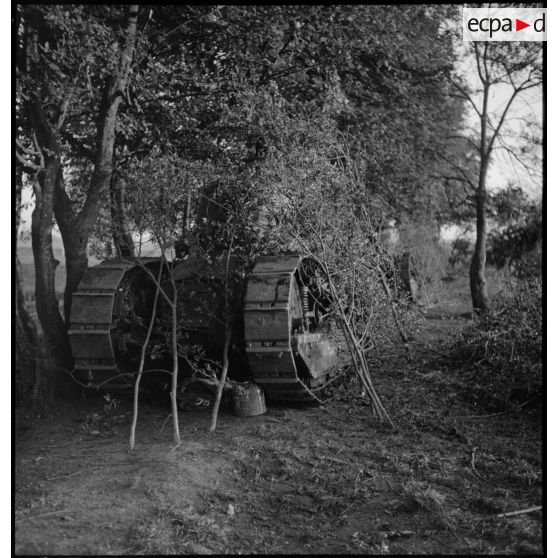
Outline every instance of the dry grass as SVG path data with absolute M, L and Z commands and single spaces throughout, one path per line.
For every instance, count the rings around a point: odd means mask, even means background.
M 183 508 L 173 507 L 158 511 L 154 518 L 142 522 L 132 528 L 129 535 L 129 549 L 130 553 L 141 555 L 172 554 L 209 554 L 214 553 L 205 546 L 210 541 L 213 549 L 217 541 L 222 538 L 221 528 L 212 516 L 197 513 L 191 505 Z
M 176 512 L 163 511 L 133 533 L 134 547 L 157 553 L 184 552 L 193 543 L 215 552 L 245 553 L 444 553 L 541 552 L 541 513 L 498 519 L 495 514 L 540 504 L 542 496 L 541 443 L 537 422 L 527 414 L 496 418 L 479 424 L 456 418 L 472 410 L 441 391 L 436 381 L 423 380 L 409 370 L 386 371 L 380 386 L 401 429 L 395 434 L 373 420 L 367 407 L 332 401 L 327 408 L 308 410 L 271 408 L 267 415 L 243 422 L 227 419 L 218 437 L 206 441 L 206 450 L 217 455 L 226 455 L 231 463 L 222 470 L 222 485 L 205 491 L 188 516 L 174 523 Z M 471 467 L 471 451 L 477 446 L 475 470 L 484 480 L 476 476 Z M 408 378 L 417 386 L 416 392 L 405 388 Z M 234 516 L 227 515 L 228 505 L 234 506 Z

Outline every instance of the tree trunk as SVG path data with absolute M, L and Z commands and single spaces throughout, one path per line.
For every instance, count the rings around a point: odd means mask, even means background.
M 132 259 L 135 255 L 133 240 L 127 229 L 127 224 L 126 213 L 124 207 L 124 186 L 119 178 L 113 173 L 110 183 L 110 201 L 111 215 L 112 235 L 118 257 L 126 259 Z
M 120 102 L 119 96 L 110 102 L 114 83 L 110 83 L 107 88 L 101 107 L 97 143 L 97 155 L 88 193 L 84 206 L 78 215 L 69 222 L 63 206 L 57 206 L 56 216 L 62 233 L 66 262 L 66 282 L 64 294 L 64 312 L 66 323 L 69 323 L 71 313 L 72 297 L 85 273 L 88 265 L 87 251 L 88 241 L 108 192 L 112 171 L 112 160 L 117 109 Z M 66 195 L 64 191 L 60 197 Z
M 476 195 L 476 240 L 470 268 L 470 288 L 473 306 L 474 310 L 484 313 L 488 312 L 490 308 L 485 273 L 487 232 L 486 223 L 486 183 L 487 165 L 483 165 L 484 167 L 481 171 L 479 179 L 479 183 Z
M 491 156 L 492 142 L 488 140 L 490 82 L 485 80 L 479 68 L 479 76 L 483 84 L 483 99 L 481 115 L 481 130 L 479 150 L 480 160 L 479 177 L 476 192 L 476 240 L 470 268 L 470 287 L 473 309 L 479 312 L 484 313 L 489 311 L 489 302 L 485 274 L 487 232 L 486 227 L 486 180 Z
M 59 163 L 56 157 L 50 157 L 46 160 L 45 168 L 41 173 L 35 188 L 35 207 L 32 214 L 31 232 L 35 271 L 35 302 L 38 316 L 48 345 L 48 351 L 58 366 L 70 370 L 72 366 L 72 359 L 70 346 L 64 322 L 61 317 L 55 289 L 55 276 L 56 268 L 59 262 L 54 258 L 52 247 L 52 233 L 54 185 L 59 168 Z
M 27 307 L 21 271 L 21 266 L 17 252 L 17 240 L 14 263 L 16 275 L 15 280 L 15 309 L 16 355 L 15 380 L 16 397 L 27 399 L 31 398 L 32 403 L 36 403 L 40 399 L 39 394 L 43 391 L 45 366 L 45 348 L 34 321 Z M 15 233 L 16 240 L 19 232 L 21 209 L 21 172 L 17 172 L 16 183 L 16 210 Z
M 78 286 L 88 266 L 87 249 L 87 242 L 78 232 L 76 236 L 72 235 L 71 239 L 62 235 L 65 253 L 66 273 L 66 280 L 64 294 L 64 318 L 68 327 L 70 323 L 72 296 Z
M 16 252 L 15 259 L 16 278 L 15 283 L 16 290 L 15 297 L 15 324 L 16 344 L 15 389 L 16 397 L 21 400 L 31 400 L 33 404 L 40 399 L 39 394 L 43 391 L 44 383 L 43 372 L 46 368 L 44 348 L 35 324 L 27 308 L 21 272 L 21 265 Z
M 58 263 L 54 257 L 52 247 L 52 231 L 56 184 L 61 175 L 60 158 L 60 145 L 57 134 L 50 125 L 42 107 L 40 93 L 35 91 L 26 103 L 25 107 L 37 146 L 40 151 L 41 163 L 34 181 L 35 206 L 32 214 L 31 227 L 31 234 L 35 271 L 35 303 L 38 316 L 47 345 L 43 352 L 45 357 L 60 368 L 71 369 L 73 364 L 69 341 L 61 315 L 55 289 L 55 273 Z M 26 73 L 32 74 L 34 66 L 38 59 L 37 30 L 31 25 L 27 24 L 25 33 Z
M 118 72 L 107 80 L 100 105 L 97 132 L 95 163 L 86 199 L 80 213 L 75 215 L 71 207 L 71 202 L 64 188 L 63 180 L 58 181 L 56 212 L 56 218 L 61 230 L 64 243 L 66 262 L 67 276 L 64 297 L 64 312 L 67 322 L 71 313 L 72 297 L 87 268 L 87 256 L 86 252 L 89 238 L 102 207 L 106 203 L 113 171 L 113 164 L 115 132 L 118 109 L 126 90 L 135 46 L 137 27 L 138 5 L 129 5 L 125 43 L 121 51 Z
M 55 290 L 55 273 L 58 263 L 53 256 L 52 245 L 52 231 L 54 212 L 62 234 L 66 260 L 67 274 L 64 298 L 64 312 L 66 324 L 69 323 L 71 312 L 71 297 L 87 268 L 87 246 L 90 235 L 106 197 L 112 171 L 116 118 L 119 105 L 125 93 L 135 46 L 138 14 L 138 5 L 130 5 L 128 9 L 128 17 L 126 34 L 117 71 L 107 82 L 100 108 L 97 132 L 97 149 L 94 169 L 84 205 L 77 216 L 65 189 L 60 157 L 59 131 L 61 122 L 55 127 L 51 125 L 43 109 L 40 94 L 36 94 L 27 104 L 30 123 L 40 150 L 43 163 L 35 188 L 35 207 L 32 217 L 32 243 L 35 267 L 35 292 L 37 312 L 49 349 L 59 367 L 71 369 L 73 360 L 64 321 L 61 316 Z M 29 39 L 26 49 L 29 62 L 29 72 L 32 72 L 32 61 L 37 60 L 37 32 L 29 26 L 26 35 Z

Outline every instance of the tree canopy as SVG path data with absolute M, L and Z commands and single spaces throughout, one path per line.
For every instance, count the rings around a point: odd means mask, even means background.
M 466 158 L 467 150 L 446 140 L 462 124 L 464 100 L 452 94 L 455 37 L 445 23 L 458 9 L 453 6 L 317 6 L 180 6 L 44 5 L 17 6 L 17 155 L 20 169 L 35 193 L 32 235 L 36 267 L 35 290 L 39 319 L 55 353 L 69 352 L 65 328 L 70 316 L 71 298 L 87 266 L 87 251 L 95 238 L 108 242 L 122 258 L 138 255 L 134 240 L 145 224 L 132 209 L 143 185 L 153 178 L 152 187 L 179 186 L 170 219 L 174 236 L 189 227 L 188 215 L 195 206 L 194 226 L 209 198 L 244 215 L 247 206 L 253 214 L 259 214 L 274 185 L 311 201 L 318 176 L 341 179 L 343 173 L 358 172 L 359 191 L 346 208 L 368 215 L 373 226 L 422 218 L 440 224 L 451 214 L 447 190 L 447 159 Z M 63 319 L 59 313 L 53 280 L 56 267 L 51 240 L 53 222 L 61 229 L 67 272 Z M 311 158 L 315 152 L 314 166 L 330 158 L 331 169 L 313 167 L 301 154 Z M 256 246 L 261 235 L 255 230 L 245 236 Z M 226 235 L 211 240 L 218 244 L 227 243 Z M 223 234 L 219 224 L 210 234 Z

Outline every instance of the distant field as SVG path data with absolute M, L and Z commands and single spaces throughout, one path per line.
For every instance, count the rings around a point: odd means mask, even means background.
M 19 244 L 17 247 L 17 251 L 20 261 L 25 292 L 33 293 L 35 285 L 33 255 L 31 245 Z M 64 252 L 61 246 L 54 245 L 53 248 L 55 258 L 60 262 L 57 268 L 55 279 L 55 287 L 58 295 L 62 295 L 64 288 L 66 276 L 64 258 Z

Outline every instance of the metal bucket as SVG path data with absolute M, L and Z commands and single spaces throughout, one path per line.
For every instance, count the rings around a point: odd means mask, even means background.
M 262 414 L 266 412 L 266 407 L 264 393 L 262 389 L 252 382 L 234 383 L 233 390 L 234 411 L 237 416 L 242 417 L 254 416 Z

